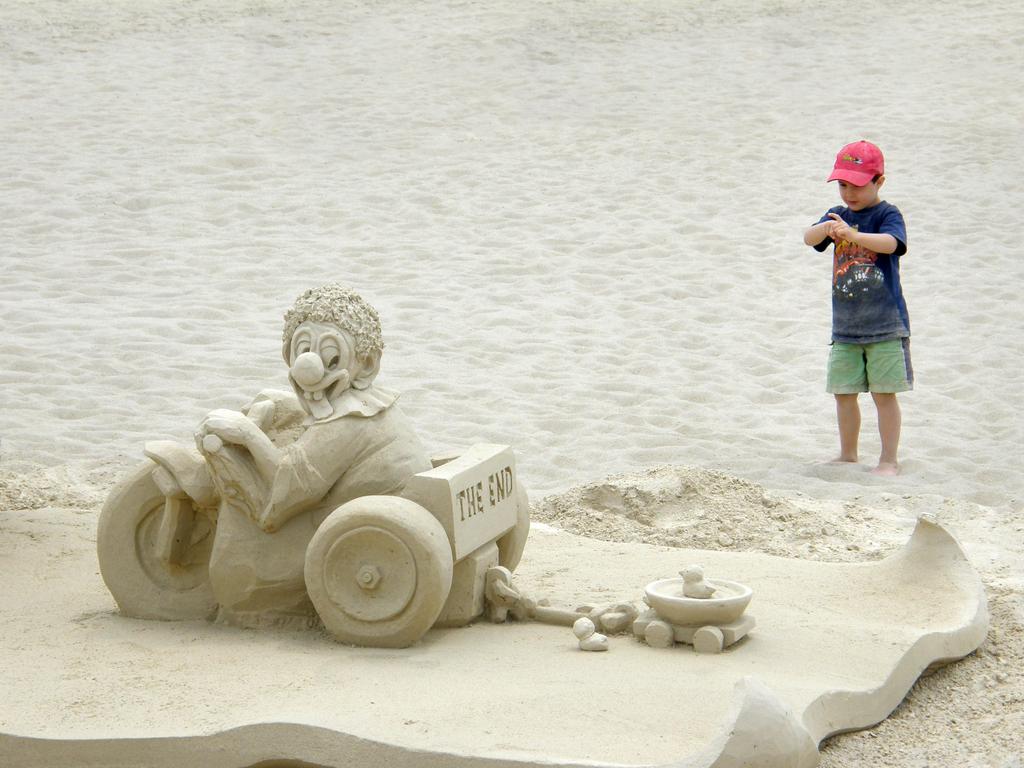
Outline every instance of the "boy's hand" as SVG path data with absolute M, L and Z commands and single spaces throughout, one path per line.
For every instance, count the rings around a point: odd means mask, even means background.
M 838 214 L 832 213 L 827 214 L 833 221 L 828 224 L 827 231 L 829 237 L 835 242 L 852 241 L 856 231 L 849 226 Z

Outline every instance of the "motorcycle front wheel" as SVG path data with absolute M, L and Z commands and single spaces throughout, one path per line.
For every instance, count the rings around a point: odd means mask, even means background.
M 183 499 L 184 514 L 193 515 L 186 540 L 179 547 L 173 563 L 168 561 L 158 552 L 157 543 L 166 501 L 151 475 L 157 464 L 148 460 L 133 471 L 111 491 L 101 511 L 97 534 L 97 551 L 101 575 L 123 615 L 139 618 L 171 620 L 203 619 L 210 617 L 217 607 L 209 582 L 209 562 L 215 531 L 215 523 L 210 513 Z

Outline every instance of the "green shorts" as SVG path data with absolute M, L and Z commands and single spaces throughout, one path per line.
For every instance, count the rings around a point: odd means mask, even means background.
M 862 345 L 833 342 L 830 353 L 828 367 L 827 392 L 835 394 L 851 394 L 863 392 L 893 393 L 911 390 L 913 386 L 913 373 L 910 356 L 909 337 Z

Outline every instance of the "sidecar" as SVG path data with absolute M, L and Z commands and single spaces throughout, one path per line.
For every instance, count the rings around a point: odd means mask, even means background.
M 519 562 L 529 530 L 529 500 L 518 476 L 513 452 L 508 446 L 480 444 L 457 456 L 433 459 L 434 468 L 411 477 L 401 496 L 362 496 L 339 506 L 322 521 L 305 550 L 304 574 L 307 593 L 323 625 L 341 642 L 362 646 L 405 647 L 414 644 L 433 626 L 453 627 L 467 624 L 483 613 L 486 571 L 497 564 L 512 571 Z M 177 620 L 210 618 L 218 608 L 210 586 L 209 567 L 221 498 L 195 454 L 184 447 L 163 443 L 146 445 L 150 457 L 111 492 L 100 514 L 97 542 L 101 574 L 123 613 L 132 617 Z

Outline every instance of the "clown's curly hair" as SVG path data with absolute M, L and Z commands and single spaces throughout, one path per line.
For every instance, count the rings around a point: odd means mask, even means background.
M 288 361 L 292 337 L 298 325 L 307 321 L 331 323 L 348 332 L 354 337 L 357 356 L 364 358 L 374 354 L 379 355 L 384 347 L 380 320 L 377 311 L 351 288 L 340 283 L 332 283 L 307 290 L 298 297 L 291 308 L 284 314 L 283 350 L 284 358 Z

